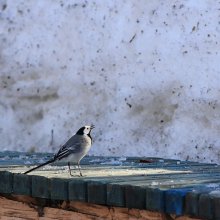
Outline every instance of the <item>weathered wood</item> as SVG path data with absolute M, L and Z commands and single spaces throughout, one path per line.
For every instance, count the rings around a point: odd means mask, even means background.
M 173 213 L 177 215 L 183 215 L 184 213 L 185 197 L 188 192 L 191 191 L 189 188 L 184 188 L 180 189 L 172 189 L 165 191 L 165 202 L 164 200 L 165 208 L 165 212 L 169 213 Z
M 115 184 L 110 184 L 112 183 L 108 184 L 107 185 L 107 189 L 106 187 L 107 193 L 106 191 L 107 195 L 107 205 L 114 206 L 125 207 L 125 188 L 123 188 L 119 185 Z
M 42 176 L 35 176 L 33 175 L 31 179 L 32 179 L 32 196 L 34 197 L 45 198 L 50 199 L 51 195 L 51 183 L 50 179 Z
M 137 187 L 132 185 L 128 185 L 126 186 L 125 187 L 125 203 L 127 208 L 132 208 L 145 209 L 146 207 L 146 189 L 141 187 Z
M 9 194 L 7 193 L 12 193 L 13 189 L 13 174 L 9 172 L 5 171 L 1 171 L 3 172 L 0 172 L 0 193 L 4 193 Z
M 107 204 L 107 199 L 106 194 L 107 196 L 107 192 L 106 188 L 107 188 L 106 184 L 102 182 L 92 181 L 87 183 L 88 200 L 89 203 L 102 204 L 104 205 Z
M 85 213 L 89 215 L 95 216 L 96 217 L 100 217 L 105 219 L 106 218 L 111 219 L 111 215 L 109 207 L 99 205 L 88 203 L 73 201 L 72 200 L 69 204 L 68 209 L 71 210 L 76 211 L 80 213 Z
M 23 195 L 31 195 L 32 184 L 31 180 L 31 176 L 26 175 L 22 174 L 14 174 L 13 177 L 13 192 L 14 194 Z
M 211 206 L 211 207 L 213 210 L 213 219 L 220 219 L 220 189 L 216 190 L 215 190 L 211 192 L 209 192 L 209 201 L 207 202 L 211 203 L 207 206 Z
M 86 201 L 86 203 L 88 199 L 87 187 L 87 183 L 85 181 L 77 180 L 72 180 L 74 181 L 70 181 L 68 185 L 69 196 L 69 200 L 73 201 L 77 200 L 75 201 Z
M 28 219 L 32 220 L 31 219 L 35 220 L 38 219 L 38 213 L 34 207 L 30 207 L 30 206 L 24 203 L 7 199 L 3 197 L 0 197 L 0 219 Z
M 44 220 L 49 220 L 56 219 L 61 220 L 66 219 L 89 220 L 96 220 L 100 219 L 111 220 L 125 220 L 130 219 L 135 220 L 139 219 L 144 220 L 170 220 L 174 219 L 181 220 L 199 220 L 201 219 L 196 219 L 185 216 L 179 217 L 161 213 L 144 210 L 123 208 L 113 207 L 109 207 L 98 205 L 82 202 L 74 202 L 66 203 L 58 207 L 42 207 L 39 202 L 33 200 L 33 198 L 26 196 L 14 196 L 13 199 L 15 200 L 4 198 L 6 197 L 0 197 L 0 219 L 29 219 L 37 220 L 35 219 Z M 35 205 L 29 203 L 31 202 Z
M 69 200 L 69 192 L 68 188 L 69 180 L 56 178 L 52 178 L 50 181 L 51 187 L 50 197 L 51 199 L 60 200 Z
M 103 157 L 85 157 L 82 161 L 81 165 L 84 176 L 79 178 L 78 173 L 74 172 L 76 175 L 70 177 L 65 163 L 56 163 L 35 171 L 29 175 L 24 175 L 20 174 L 30 168 L 23 164 L 28 163 L 34 165 L 49 159 L 53 155 L 38 153 L 34 154 L 26 153 L 10 152 L 4 153 L 0 152 L 0 192 L 6 194 L 29 195 L 37 199 L 42 199 L 42 204 L 46 205 L 47 201 L 57 201 L 61 200 L 70 201 L 79 201 L 105 205 L 109 207 L 116 206 L 124 208 L 155 211 L 171 213 L 178 215 L 189 214 L 193 216 L 201 216 L 210 219 L 220 217 L 219 209 L 217 208 L 219 204 L 220 194 L 216 193 L 215 196 L 211 193 L 220 189 L 220 166 L 215 164 L 204 164 L 195 162 L 156 158 L 143 158 L 133 157 L 129 158 Z M 133 214 L 137 215 L 138 211 L 133 211 Z M 204 203 L 206 207 L 203 210 Z
M 69 219 L 86 220 L 95 220 L 96 218 L 94 216 L 88 215 L 84 213 L 80 213 L 71 211 L 63 210 L 55 208 L 53 208 L 45 207 L 43 210 L 43 216 L 38 219 L 41 220 L 50 220 L 55 219 L 60 220 Z
M 164 190 L 148 188 L 146 190 L 146 209 L 149 210 L 163 212 L 165 212 L 165 192 Z
M 203 193 L 201 194 L 200 194 L 198 203 L 199 205 L 198 204 L 199 212 L 199 216 L 206 219 L 213 219 L 214 215 L 213 211 L 212 213 L 212 208 L 211 199 L 208 193 Z

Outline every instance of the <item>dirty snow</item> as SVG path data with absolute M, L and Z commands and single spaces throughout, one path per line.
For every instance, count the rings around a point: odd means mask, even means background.
M 220 92 L 219 86 L 220 78 L 220 56 L 219 1 L 202 0 L 198 5 L 195 0 L 166 2 L 162 0 L 148 1 L 97 1 L 79 1 L 75 0 L 57 1 L 25 1 L 1 0 L 0 5 L 0 99 L 0 150 L 56 152 L 60 146 L 84 124 L 94 123 L 97 128 L 93 131 L 94 143 L 89 155 L 120 156 L 153 156 L 205 162 L 220 162 L 220 106 L 219 102 Z

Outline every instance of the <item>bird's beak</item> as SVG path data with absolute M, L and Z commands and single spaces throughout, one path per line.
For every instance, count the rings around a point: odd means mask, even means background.
M 89 127 L 92 129 L 96 128 L 95 127 L 93 124 Z

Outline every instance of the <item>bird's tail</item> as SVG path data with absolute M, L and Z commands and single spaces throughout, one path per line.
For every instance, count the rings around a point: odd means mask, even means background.
M 48 161 L 33 168 L 23 173 L 26 174 L 27 174 L 41 167 L 51 163 L 55 161 L 55 160 L 53 157 L 52 159 Z

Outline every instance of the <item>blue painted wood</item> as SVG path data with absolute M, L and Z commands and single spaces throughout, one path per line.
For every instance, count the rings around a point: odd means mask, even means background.
M 49 199 L 51 198 L 51 183 L 50 179 L 42 176 L 34 176 L 34 174 L 31 178 L 32 182 L 32 195 L 33 197 Z
M 127 158 L 105 157 L 85 157 L 82 161 L 82 169 L 87 172 L 92 171 L 102 171 L 102 176 L 98 177 L 89 176 L 80 178 L 76 177 L 61 178 L 56 173 L 56 178 L 48 178 L 44 176 L 32 175 L 13 174 L 13 170 L 17 167 L 22 170 L 27 170 L 30 164 L 38 164 L 47 160 L 53 156 L 53 154 L 34 153 L 0 152 L 0 193 L 31 195 L 38 198 L 56 200 L 70 200 L 84 201 L 96 204 L 144 209 L 176 214 L 177 215 L 188 214 L 198 218 L 201 217 L 208 219 L 216 219 L 220 218 L 220 193 L 212 194 L 215 191 L 220 190 L 220 166 L 215 164 L 205 164 L 194 162 L 157 158 L 143 158 L 133 157 Z M 143 171 L 147 171 L 149 168 L 151 172 L 147 175 L 141 175 L 133 174 L 125 176 L 116 175 L 118 171 Z M 52 172 L 49 168 L 40 172 L 42 175 L 51 176 L 47 173 L 54 173 L 54 168 Z M 178 172 L 176 173 L 157 173 L 158 169 Z M 65 163 L 55 163 L 56 167 L 56 171 L 59 171 L 59 167 L 65 165 Z M 110 173 L 114 169 L 115 176 Z M 61 171 L 60 175 L 67 177 Z M 3 170 L 11 170 L 12 172 L 8 172 Z M 189 173 L 183 173 L 184 170 Z
M 193 217 L 199 216 L 199 199 L 200 195 L 205 193 L 206 194 L 210 193 L 212 191 L 220 190 L 220 184 L 219 187 L 215 185 L 210 185 L 212 186 L 206 185 L 196 185 L 198 186 L 194 186 L 191 191 L 186 194 L 185 201 L 185 213 L 186 215 L 195 216 Z
M 219 190 L 215 190 L 213 194 L 213 191 L 211 194 L 210 192 L 210 196 L 211 200 L 210 198 L 211 205 L 213 212 L 213 219 L 220 219 L 220 188 Z
M 198 207 L 199 209 L 199 216 L 205 219 L 213 219 L 214 215 L 214 214 L 212 210 L 211 198 L 210 197 L 208 193 L 203 193 L 199 195 Z
M 75 180 L 71 180 L 68 185 L 69 196 L 69 200 L 72 201 L 82 201 L 86 202 L 88 201 L 87 197 L 88 198 L 87 186 L 87 182 L 82 180 L 77 180 L 77 179 Z
M 129 185 L 127 186 L 125 186 L 125 199 L 126 207 L 128 208 L 145 209 L 146 207 L 146 188 L 140 187 Z
M 185 211 L 184 209 L 185 214 L 192 216 L 198 216 L 199 213 L 198 208 L 198 202 L 200 193 L 195 191 L 186 193 L 185 202 Z
M 111 184 L 107 184 L 107 205 L 113 206 L 124 207 L 125 207 L 125 187 L 121 187 L 121 185 L 116 184 L 112 183 L 109 183 Z
M 164 212 L 165 212 L 165 190 L 163 190 L 156 188 L 147 188 L 146 191 L 146 209 L 151 211 Z
M 13 174 L 9 172 L 5 171 L 1 171 L 3 172 L 0 172 L 0 193 L 9 194 L 13 192 Z
M 69 193 L 68 184 L 70 180 L 57 178 L 53 178 L 51 179 L 50 180 L 51 189 L 50 192 L 50 198 L 54 200 L 69 200 Z
M 107 203 L 107 196 L 106 198 L 107 192 L 107 187 L 105 183 L 96 181 L 92 181 L 87 183 L 88 200 L 89 203 L 93 203 L 97 204 L 106 205 Z
M 31 195 L 31 188 L 32 190 L 31 176 L 26 175 L 22 174 L 14 174 L 13 177 L 13 194 L 22 195 Z
M 192 190 L 193 189 L 185 188 L 181 188 L 179 189 L 170 189 L 166 191 L 165 192 L 165 212 L 174 214 L 179 215 L 183 215 L 184 213 L 184 206 L 185 198 L 186 194 Z

